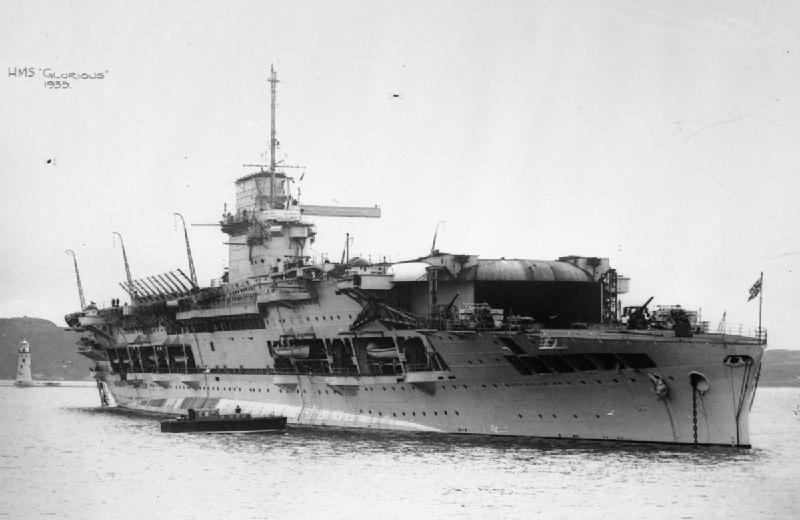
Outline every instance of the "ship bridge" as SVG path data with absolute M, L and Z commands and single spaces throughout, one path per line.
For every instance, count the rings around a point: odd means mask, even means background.
M 270 164 L 244 165 L 248 167 L 257 167 L 259 170 L 236 179 L 236 202 L 234 213 L 225 212 L 220 223 L 221 230 L 228 235 L 229 257 L 228 281 L 232 283 L 250 282 L 250 280 L 284 272 L 287 268 L 304 264 L 306 243 L 309 239 L 313 242 L 316 232 L 314 224 L 302 218 L 310 216 L 355 217 L 376 218 L 380 216 L 380 207 L 347 207 L 308 205 L 300 205 L 298 197 L 291 194 L 290 185 L 293 180 L 283 169 L 297 167 L 285 165 L 275 159 L 277 146 L 275 118 L 277 74 L 271 69 L 268 81 L 270 85 L 271 115 L 269 147 Z

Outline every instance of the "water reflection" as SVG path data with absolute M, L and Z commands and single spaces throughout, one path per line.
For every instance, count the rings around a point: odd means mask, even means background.
M 323 427 L 291 426 L 284 432 L 260 434 L 228 434 L 172 435 L 174 443 L 189 443 L 198 447 L 218 449 L 231 453 L 244 452 L 290 451 L 298 455 L 310 450 L 319 457 L 339 457 L 357 454 L 420 459 L 428 457 L 456 457 L 460 460 L 493 460 L 497 465 L 505 462 L 538 464 L 562 458 L 579 458 L 588 462 L 601 462 L 610 456 L 616 464 L 635 466 L 639 464 L 694 465 L 705 467 L 723 467 L 756 461 L 763 453 L 760 448 L 740 449 L 717 446 L 667 445 L 614 441 L 598 441 L 574 439 L 550 439 L 385 431 Z M 159 422 L 163 417 L 153 414 L 142 414 L 116 408 L 92 408 L 71 408 L 81 414 L 113 416 L 117 427 L 143 433 L 161 436 Z

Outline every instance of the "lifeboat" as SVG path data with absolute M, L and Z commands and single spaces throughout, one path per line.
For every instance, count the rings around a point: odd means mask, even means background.
M 399 354 L 394 346 L 380 346 L 374 343 L 368 343 L 366 347 L 366 353 L 368 357 L 375 359 L 395 359 L 399 358 Z
M 310 346 L 306 345 L 299 345 L 297 346 L 283 346 L 273 347 L 273 352 L 276 357 L 284 358 L 303 359 L 308 359 L 310 352 Z

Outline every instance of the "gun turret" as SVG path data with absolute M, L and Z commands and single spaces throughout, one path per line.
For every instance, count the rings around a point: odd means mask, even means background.
M 636 307 L 626 307 L 624 314 L 628 314 L 628 329 L 647 329 L 650 322 L 650 314 L 647 308 L 653 299 L 652 295 L 642 306 Z

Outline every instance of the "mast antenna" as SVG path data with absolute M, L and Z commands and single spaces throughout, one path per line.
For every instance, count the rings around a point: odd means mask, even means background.
M 112 234 L 119 238 L 121 246 L 126 274 L 128 286 L 133 291 L 132 295 L 132 299 L 136 300 L 136 296 L 137 291 L 134 287 L 133 282 L 130 271 L 127 257 L 123 239 L 121 235 L 117 232 L 113 230 Z
M 190 271 L 191 281 L 194 287 L 197 287 L 197 279 L 194 265 L 188 235 L 184 217 L 179 213 L 175 212 L 174 215 L 180 218 L 183 226 L 184 235 Z
M 70 249 L 65 251 L 65 253 L 72 256 L 74 263 L 74 267 L 77 280 L 77 285 L 78 289 L 81 308 L 82 312 L 85 308 L 85 300 L 83 290 L 76 258 L 74 251 Z
M 271 65 L 270 70 L 270 79 L 269 77 L 271 99 L 270 116 L 271 125 L 270 130 L 270 203 L 271 209 L 275 209 L 275 180 L 276 158 L 276 119 L 275 115 L 276 111 L 276 85 L 278 81 L 274 66 Z

